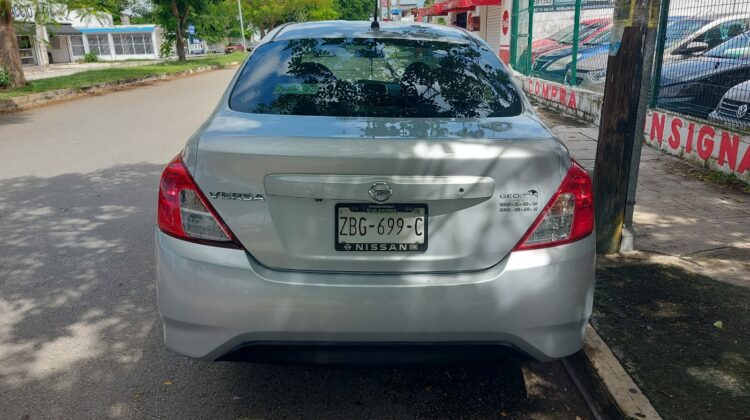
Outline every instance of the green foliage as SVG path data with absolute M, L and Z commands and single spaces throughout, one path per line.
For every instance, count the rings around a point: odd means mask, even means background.
M 175 40 L 173 35 L 170 39 L 170 37 L 165 37 L 160 47 L 160 57 L 162 58 L 166 58 L 171 57 L 174 46 Z
M 735 174 L 731 173 L 728 174 L 717 170 L 712 170 L 705 175 L 705 176 L 701 178 L 705 181 L 716 183 L 722 185 L 729 185 L 739 181 Z
M 113 18 L 115 24 L 121 24 L 120 17 L 123 12 L 132 8 L 135 4 L 139 3 L 138 0 L 54 0 L 50 3 L 65 4 L 68 10 L 76 10 L 83 11 L 83 14 L 95 15 L 98 13 L 104 12 L 112 14 Z M 35 0 L 41 3 L 41 0 Z
M 190 19 L 196 28 L 197 36 L 209 42 L 221 42 L 227 37 L 240 37 L 240 26 L 238 20 L 238 9 L 236 0 L 222 0 L 216 3 L 212 3 L 208 4 L 205 11 L 199 15 L 195 15 Z
M 88 63 L 92 63 L 97 62 L 99 61 L 98 57 L 95 53 L 91 52 L 87 53 L 83 56 L 83 62 Z
M 149 2 L 138 2 L 130 8 L 131 15 L 130 20 L 132 24 L 147 24 L 157 22 L 159 21 L 156 17 L 156 8 Z
M 7 89 L 11 84 L 11 80 L 9 71 L 5 67 L 1 67 L 3 68 L 0 68 L 0 89 Z
M 710 170 L 697 176 L 703 181 L 713 183 L 730 187 L 734 189 L 743 191 L 750 194 L 750 185 L 737 177 L 734 173 L 726 173 L 716 170 Z
M 335 0 L 335 9 L 339 12 L 341 20 L 366 20 L 370 19 L 375 9 L 376 1 L 374 0 Z
M 244 7 L 248 21 L 253 27 L 258 28 L 262 36 L 274 27 L 284 23 L 335 19 L 340 15 L 334 6 L 334 0 L 278 0 L 274 1 L 264 0 L 245 0 Z

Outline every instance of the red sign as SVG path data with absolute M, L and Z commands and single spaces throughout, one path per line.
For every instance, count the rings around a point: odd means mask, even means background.
M 647 140 L 654 144 L 660 149 L 666 149 L 673 154 L 680 154 L 693 155 L 704 161 L 715 159 L 718 166 L 740 175 L 746 171 L 750 171 L 750 147 L 739 134 L 708 124 L 657 111 L 651 111 L 646 128 Z
M 502 2 L 501 0 L 445 0 L 445 1 L 433 4 L 433 5 L 427 8 L 425 14 L 428 16 L 446 15 L 449 11 L 456 12 L 464 12 L 472 10 L 477 6 L 500 6 Z
M 567 90 L 564 86 L 553 83 L 549 83 L 543 80 L 528 78 L 528 85 L 524 84 L 524 87 L 529 94 L 551 101 L 559 103 L 569 108 L 577 109 L 577 98 L 575 89 Z
M 502 32 L 504 36 L 508 34 L 508 32 L 510 24 L 510 18 L 508 10 L 505 10 L 502 17 Z

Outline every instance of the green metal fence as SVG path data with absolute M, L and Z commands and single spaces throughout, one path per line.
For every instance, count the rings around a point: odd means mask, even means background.
M 533 8 L 534 4 L 533 0 L 513 0 L 513 12 L 511 22 L 511 45 L 510 58 L 511 64 L 515 69 L 524 74 L 529 74 L 532 62 L 530 53 L 532 46 L 533 20 L 534 12 Z
M 651 89 L 651 105 L 666 110 L 717 121 L 739 128 L 750 129 L 750 23 L 750 0 L 662 0 Z M 511 65 L 520 73 L 603 94 L 609 56 L 614 0 L 514 0 L 511 30 Z
M 750 0 L 670 0 L 664 0 L 663 13 L 660 19 L 660 35 L 657 40 L 651 99 L 652 106 L 696 117 L 719 121 L 725 124 L 746 129 L 750 128 L 750 36 Z
M 613 0 L 525 0 L 514 0 L 511 46 L 511 64 L 519 72 L 559 83 L 572 84 L 578 79 L 581 83 L 589 69 L 598 69 L 603 64 L 606 73 L 607 54 L 613 11 Z M 587 83 L 592 90 L 603 91 L 603 82 L 600 87 L 595 83 Z

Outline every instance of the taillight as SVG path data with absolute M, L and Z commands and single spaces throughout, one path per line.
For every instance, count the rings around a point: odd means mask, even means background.
M 161 231 L 181 239 L 213 245 L 237 248 L 241 247 L 230 230 L 226 226 L 195 183 L 179 154 L 167 166 L 163 172 L 161 179 L 158 203 L 158 225 Z
M 586 237 L 593 232 L 595 224 L 592 182 L 588 174 L 577 162 L 573 161 L 571 166 L 558 190 L 535 221 L 514 250 L 528 250 L 556 246 L 576 241 Z

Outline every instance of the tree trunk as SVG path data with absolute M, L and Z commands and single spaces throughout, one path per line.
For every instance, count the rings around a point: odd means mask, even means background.
M 186 20 L 186 15 L 185 17 L 181 16 L 176 3 L 176 0 L 172 0 L 171 3 L 172 12 L 177 21 L 176 34 L 176 42 L 175 44 L 178 57 L 178 61 L 182 62 L 186 62 L 186 56 L 184 38 L 184 30 L 183 25 Z
M 27 84 L 22 67 L 18 43 L 14 26 L 10 0 L 0 0 L 0 68 L 5 68 L 9 73 L 11 82 L 9 87 L 14 88 Z

